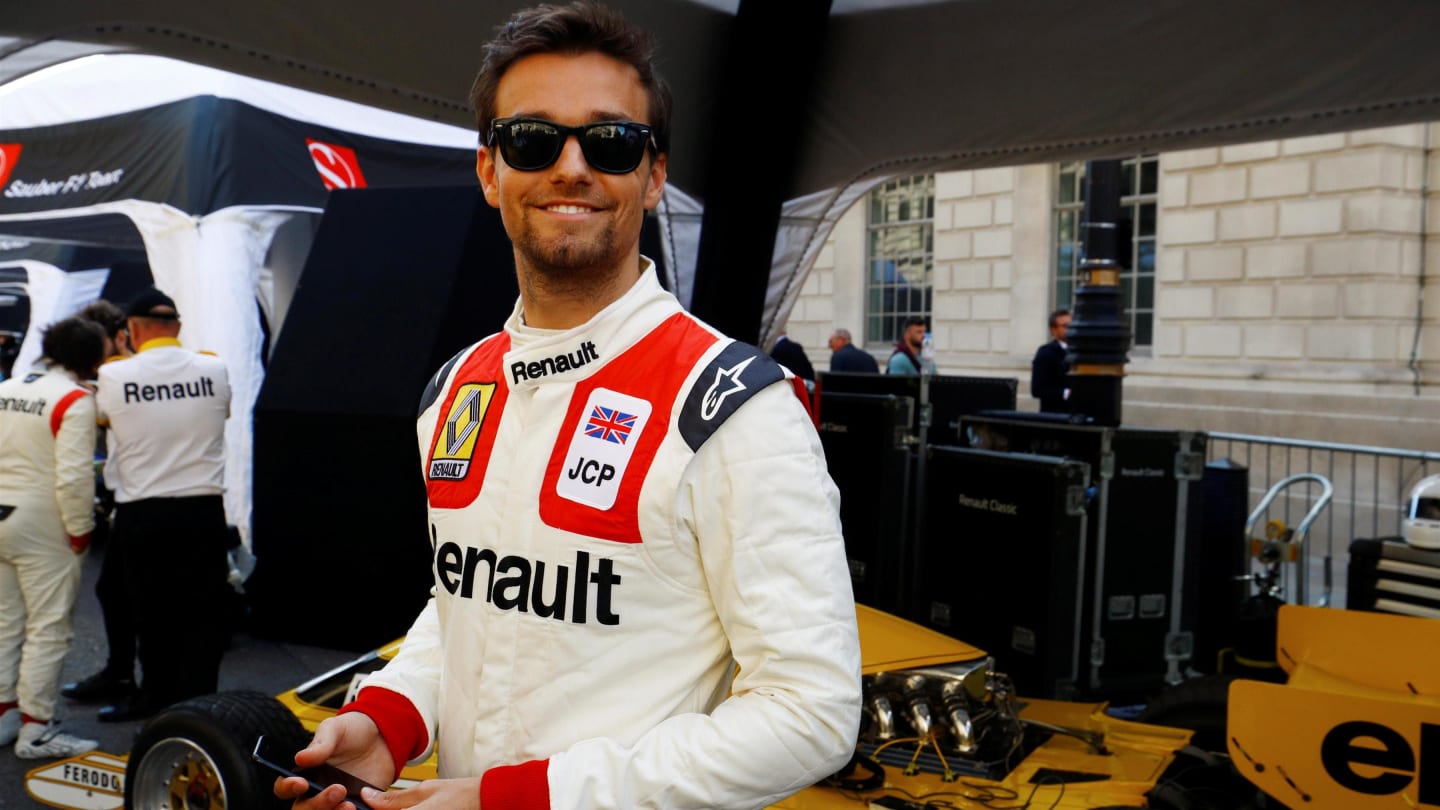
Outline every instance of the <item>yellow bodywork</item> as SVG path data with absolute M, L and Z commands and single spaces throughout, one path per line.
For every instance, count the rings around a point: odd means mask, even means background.
M 1289 676 L 1285 685 L 1239 679 L 1230 686 L 1227 749 L 1241 774 L 1287 806 L 1332 810 L 1440 808 L 1440 623 L 1432 619 L 1314 607 L 1284 606 L 1279 613 L 1278 660 Z
M 1000 781 L 964 776 L 948 782 L 937 773 L 904 774 L 901 769 L 886 767 L 883 787 L 861 794 L 818 786 L 808 788 L 774 806 L 791 810 L 859 810 L 878 800 L 931 800 L 955 807 L 1029 807 L 1063 810 L 1102 807 L 1145 807 L 1145 797 L 1192 735 L 1188 731 L 1133 723 L 1106 715 L 1105 705 L 1022 699 L 1020 717 L 1103 735 L 1107 753 L 1097 755 L 1082 739 L 1057 733 L 1029 754 Z M 864 671 L 867 675 L 981 660 L 987 654 L 972 646 L 871 608 L 859 606 L 857 612 Z M 308 692 L 304 686 L 276 696 L 310 732 L 336 710 L 300 698 L 301 692 L 336 707 L 347 693 L 347 685 L 324 676 L 311 683 L 326 684 Z M 27 787 L 39 785 L 55 767 L 95 770 L 94 754 L 57 762 L 29 773 Z M 63 808 L 119 808 L 119 790 L 111 801 L 92 794 L 84 805 L 62 800 L 49 801 L 31 790 L 31 795 L 44 803 Z M 436 777 L 434 756 L 403 771 L 397 787 Z M 1069 781 L 1066 785 L 1044 784 L 1046 770 L 1088 774 L 1089 781 Z M 376 651 L 375 656 L 389 661 L 399 650 L 399 640 Z M 118 776 L 126 758 L 105 756 Z M 917 743 L 896 741 L 889 746 L 909 753 Z M 1042 783 L 1031 784 L 1038 773 Z
M 774 806 L 788 810 L 854 810 L 882 796 L 928 797 L 947 800 L 958 807 L 981 806 L 968 803 L 964 796 L 981 797 L 996 805 L 1020 805 L 1029 797 L 1033 806 L 1046 808 L 1145 807 L 1144 797 L 1192 735 L 1187 731 L 1129 722 L 1104 714 L 1105 705 L 1028 699 L 1020 716 L 1063 726 L 1105 733 L 1108 755 L 1096 755 L 1079 739 L 1057 734 L 1032 753 L 1001 782 L 969 777 L 947 783 L 937 774 L 906 775 L 897 769 L 886 768 L 886 787 L 861 795 L 818 786 L 802 791 Z M 977 660 L 987 654 L 971 645 L 864 605 L 856 606 L 864 675 Z M 300 701 L 292 689 L 278 697 L 310 731 L 334 711 Z M 1044 769 L 1082 772 L 1104 776 L 1104 780 L 1056 785 L 1032 785 L 1029 780 Z M 420 781 L 436 776 L 434 757 L 421 764 L 404 769 L 401 777 Z M 376 652 L 381 658 L 392 658 L 400 645 L 397 641 Z

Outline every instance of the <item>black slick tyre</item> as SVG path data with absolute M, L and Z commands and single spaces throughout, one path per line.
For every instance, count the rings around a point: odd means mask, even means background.
M 1228 689 L 1234 678 L 1227 675 L 1211 675 L 1184 681 L 1161 692 L 1135 719 L 1140 722 L 1186 729 L 1196 732 L 1190 744 L 1202 750 L 1216 752 L 1226 752 Z
M 125 807 L 131 810 L 189 810 L 203 808 L 284 808 L 290 805 L 273 797 L 274 776 L 252 762 L 251 753 L 260 734 L 280 742 L 286 750 L 298 750 L 307 744 L 310 736 L 291 712 L 271 696 L 255 691 L 232 691 L 189 699 L 164 710 L 147 722 L 138 734 L 128 762 L 125 780 Z

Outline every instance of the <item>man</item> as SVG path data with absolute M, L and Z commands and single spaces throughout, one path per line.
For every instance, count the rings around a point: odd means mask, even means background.
M 853 345 L 851 334 L 847 329 L 836 329 L 829 339 L 829 347 L 832 352 L 829 368 L 830 372 L 879 373 L 878 365 L 874 357 L 866 351 L 861 350 Z
M 1068 413 L 1070 409 L 1068 403 L 1069 390 L 1067 384 L 1069 369 L 1066 357 L 1069 345 L 1063 340 L 1072 317 L 1069 310 L 1061 308 L 1051 313 L 1048 320 L 1049 331 L 1052 339 L 1037 349 L 1032 362 L 1031 395 L 1040 400 L 1040 411 L 1050 413 Z
M 102 356 L 101 328 L 76 317 L 55 323 L 43 333 L 41 369 L 0 383 L 0 745 L 14 743 L 16 756 L 27 759 L 78 755 L 96 748 L 96 742 L 61 732 L 54 721 L 61 667 L 72 637 L 71 618 L 81 579 L 81 556 L 89 545 L 93 525 L 95 414 L 93 396 L 80 382 L 91 377 Z
M 928 327 L 925 318 L 918 316 L 911 316 L 906 320 L 901 337 L 888 360 L 887 372 L 891 374 L 912 375 L 919 375 L 922 370 L 921 352 L 925 335 Z
M 652 69 L 650 36 L 603 7 L 578 3 L 519 11 L 489 45 L 472 93 L 483 138 L 476 166 L 486 200 L 498 208 L 513 244 L 521 297 L 503 331 L 464 351 L 440 370 L 423 399 L 418 429 L 435 557 L 435 594 L 412 627 L 400 652 L 294 759 L 302 768 L 327 761 L 374 784 L 389 785 L 400 768 L 438 748 L 439 779 L 396 793 L 361 792 L 376 810 L 416 805 L 450 808 L 759 807 L 839 770 L 851 755 L 859 721 L 858 640 L 838 517 L 838 497 L 796 380 L 755 348 L 730 341 L 684 312 L 637 249 L 644 212 L 658 205 L 666 178 L 669 94 Z M 296 808 L 335 808 L 345 791 L 333 785 Z M 306 782 L 294 777 L 276 780 L 276 796 L 299 798 Z
M 95 545 L 103 550 L 100 572 L 95 585 L 95 592 L 100 605 L 107 644 L 108 655 L 106 665 L 98 672 L 77 682 L 68 683 L 61 687 L 61 694 L 70 699 L 84 702 L 117 701 L 128 698 L 134 694 L 135 628 L 124 580 L 125 548 L 110 532 L 110 516 L 114 506 L 114 488 L 102 484 L 97 487 L 96 499 L 103 508 L 97 517 L 95 529 Z M 78 315 L 97 324 L 105 331 L 105 363 L 113 362 L 133 355 L 127 334 L 125 313 L 117 305 L 103 299 L 90 303 Z M 108 431 L 101 430 L 97 453 L 108 459 Z
M 797 342 L 790 339 L 786 333 L 782 332 L 777 339 L 770 353 L 771 358 L 804 380 L 814 382 L 815 373 L 812 365 L 803 347 Z
M 145 717 L 176 701 L 215 691 L 224 639 L 223 599 L 227 582 L 227 530 L 224 512 L 224 429 L 231 397 L 226 366 L 218 358 L 184 349 L 177 338 L 181 328 L 180 315 L 171 297 L 152 287 L 139 294 L 127 307 L 127 330 L 137 353 L 100 367 L 97 403 L 101 423 L 110 429 L 105 481 L 115 490 L 116 512 L 112 535 L 125 550 L 123 577 L 133 614 L 143 679 L 136 694 L 99 710 L 100 721 L 115 722 Z

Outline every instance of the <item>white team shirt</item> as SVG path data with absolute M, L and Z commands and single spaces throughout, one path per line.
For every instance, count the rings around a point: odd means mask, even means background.
M 223 494 L 224 484 L 224 427 L 231 395 L 226 368 L 221 359 L 185 349 L 173 337 L 148 340 L 136 355 L 101 366 L 96 403 L 100 423 L 109 427 L 105 481 L 114 490 L 117 503 L 127 503 L 148 498 Z

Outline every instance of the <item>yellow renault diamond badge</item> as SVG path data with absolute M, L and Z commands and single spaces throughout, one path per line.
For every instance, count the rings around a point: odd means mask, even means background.
M 461 385 L 455 394 L 449 414 L 432 450 L 428 477 L 433 480 L 462 480 L 467 474 L 483 421 L 496 387 L 496 382 L 484 383 L 468 383 Z

